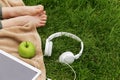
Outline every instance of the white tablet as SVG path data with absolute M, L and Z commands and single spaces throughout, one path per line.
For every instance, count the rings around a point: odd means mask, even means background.
M 0 80 L 36 80 L 37 77 L 41 74 L 41 70 L 38 69 L 32 66 L 17 58 L 2 50 L 0 50 Z

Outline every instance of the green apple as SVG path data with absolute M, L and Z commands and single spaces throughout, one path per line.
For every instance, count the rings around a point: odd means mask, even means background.
M 18 52 L 20 56 L 24 58 L 29 58 L 27 59 L 34 57 L 36 52 L 35 46 L 32 42 L 28 41 L 23 41 L 23 43 L 22 41 L 18 47 Z

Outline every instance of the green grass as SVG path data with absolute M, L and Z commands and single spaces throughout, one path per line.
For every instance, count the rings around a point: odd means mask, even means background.
M 34 5 L 41 4 L 45 6 L 45 10 L 47 11 L 48 18 L 46 26 L 38 29 L 38 31 L 41 37 L 42 41 L 42 47 L 44 52 L 45 42 L 46 38 L 50 35 L 56 32 L 60 31 L 64 31 L 69 32 L 75 34 L 80 37 L 83 41 L 85 46 L 84 51 L 82 56 L 72 64 L 71 65 L 75 70 L 77 74 L 77 79 L 75 80 L 120 80 L 120 29 L 120 1 L 118 0 L 24 0 L 27 6 L 28 5 Z M 79 50 L 79 43 L 69 38 L 64 37 L 60 37 L 53 40 L 54 46 L 53 44 L 53 49 L 52 56 L 50 57 L 44 57 L 45 64 L 47 73 L 47 77 L 51 78 L 54 80 L 73 80 L 74 76 L 72 75 L 74 75 L 70 68 L 67 66 L 57 62 L 60 54 L 64 52 L 69 50 L 77 54 Z

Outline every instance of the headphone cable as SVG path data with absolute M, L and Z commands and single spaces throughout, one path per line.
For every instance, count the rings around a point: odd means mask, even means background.
M 70 67 L 73 72 L 74 74 L 74 80 L 76 80 L 76 72 L 72 67 L 70 64 L 66 63 L 65 63 L 68 67 L 69 65 L 69 69 Z
M 76 72 L 72 67 L 71 65 L 66 62 L 64 63 L 71 69 L 74 74 L 74 80 L 76 80 Z M 51 80 L 53 79 L 47 78 L 45 79 L 50 80 Z M 41 56 L 44 57 L 46 55 Z M 57 62 L 59 61 L 54 61 Z

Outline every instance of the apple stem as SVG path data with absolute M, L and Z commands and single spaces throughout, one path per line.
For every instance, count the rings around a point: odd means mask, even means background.
M 26 40 L 26 49 L 28 46 L 28 44 Z

